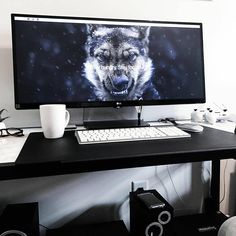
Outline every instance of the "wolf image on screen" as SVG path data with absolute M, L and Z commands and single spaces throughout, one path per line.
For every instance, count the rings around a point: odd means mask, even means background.
M 151 58 L 149 56 L 149 38 L 150 26 L 123 26 L 88 24 L 87 27 L 87 38 L 85 46 L 85 50 L 87 55 L 84 65 L 84 73 L 85 79 L 89 80 L 93 90 L 96 100 L 104 101 L 125 100 L 141 100 L 146 90 L 152 90 L 153 95 L 155 98 L 159 98 L 159 93 L 152 85 L 151 79 L 153 72 L 153 66 Z

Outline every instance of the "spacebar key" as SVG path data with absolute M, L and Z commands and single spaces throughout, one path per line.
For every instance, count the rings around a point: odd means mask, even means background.
M 130 140 L 131 138 L 132 137 L 122 136 L 111 136 L 113 137 L 108 137 L 107 139 L 108 141 L 111 140 L 109 141 L 122 140 Z

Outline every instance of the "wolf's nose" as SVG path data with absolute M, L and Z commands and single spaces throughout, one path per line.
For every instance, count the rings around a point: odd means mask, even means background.
M 120 91 L 125 90 L 128 86 L 128 84 L 129 80 L 127 76 L 118 76 L 113 79 L 113 84 L 116 89 Z

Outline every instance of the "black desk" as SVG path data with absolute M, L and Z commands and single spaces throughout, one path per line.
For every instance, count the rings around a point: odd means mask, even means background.
M 79 145 L 73 131 L 66 131 L 64 137 L 60 139 L 50 140 L 44 138 L 42 133 L 34 133 L 30 134 L 23 148 L 14 164 L 0 166 L 0 179 L 24 178 L 65 174 L 74 173 L 95 171 L 158 165 L 206 161 L 211 159 L 212 163 L 212 195 L 219 203 L 219 181 L 220 159 L 236 158 L 236 135 L 234 134 L 210 128 L 205 128 L 204 132 L 192 134 L 191 138 L 161 140 L 130 142 L 89 145 Z
M 205 161 L 209 160 L 216 161 L 222 159 L 236 158 L 236 135 L 234 134 L 210 128 L 205 128 L 203 133 L 198 133 L 192 134 L 191 138 L 172 139 L 160 140 L 131 142 L 85 145 L 79 145 L 74 135 L 74 131 L 67 131 L 63 138 L 51 140 L 44 138 L 42 133 L 34 133 L 30 134 L 19 155 L 15 163 L 8 165 L 8 164 L 0 166 L 0 179 L 22 178 L 43 176 L 64 174 L 116 169 L 148 166 L 170 164 Z

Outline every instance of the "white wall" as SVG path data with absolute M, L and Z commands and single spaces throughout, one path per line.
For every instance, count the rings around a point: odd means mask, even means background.
M 0 107 L 7 108 L 11 117 L 6 123 L 10 126 L 35 126 L 39 125 L 39 116 L 38 111 L 15 111 L 14 106 L 11 38 L 10 13 L 22 13 L 81 16 L 99 17 L 122 18 L 176 21 L 190 21 L 203 22 L 204 26 L 204 40 L 205 62 L 207 102 L 211 104 L 214 102 L 227 105 L 232 111 L 236 110 L 234 103 L 234 91 L 236 83 L 233 77 L 234 73 L 234 56 L 236 50 L 234 44 L 236 37 L 236 30 L 233 24 L 236 18 L 233 11 L 233 0 L 227 0 L 223 2 L 219 0 L 208 1 L 204 0 L 200 1 L 196 0 L 149 0 L 148 3 L 144 0 L 138 1 L 132 0 L 110 1 L 106 0 L 98 1 L 79 1 L 75 0 L 65 1 L 59 0 L 40 1 L 20 0 L 22 1 L 10 0 L 4 2 L 1 7 L 0 36 L 1 36 L 0 47 Z M 194 106 L 173 106 L 144 108 L 144 118 L 148 120 L 152 119 L 156 119 L 160 116 L 174 116 L 183 118 L 188 117 Z M 72 122 L 81 119 L 81 112 L 73 110 Z
M 58 227 L 66 223 L 78 222 L 83 223 L 105 221 L 123 219 L 129 227 L 129 208 L 128 195 L 131 188 L 131 181 L 142 180 L 148 180 L 150 189 L 157 189 L 175 208 L 175 214 L 192 213 L 201 211 L 202 205 L 202 199 L 207 196 L 209 184 L 209 166 L 201 163 L 194 164 L 188 164 L 164 166 L 127 169 L 96 172 L 61 176 L 36 178 L 22 180 L 0 181 L 0 212 L 7 203 L 25 202 L 38 201 L 40 208 L 40 223 L 49 227 Z
M 236 16 L 234 12 L 234 0 L 222 0 L 205 1 L 189 0 L 121 0 L 117 1 L 111 0 L 104 0 L 96 1 L 88 0 L 84 1 L 80 0 L 50 0 L 46 1 L 26 0 L 2 0 L 0 15 L 0 108 L 7 108 L 11 118 L 6 123 L 10 126 L 39 126 L 39 116 L 38 111 L 18 111 L 14 110 L 13 93 L 13 81 L 11 47 L 10 13 L 24 13 L 57 15 L 141 19 L 176 21 L 184 21 L 203 22 L 204 28 L 204 43 L 207 101 L 211 103 L 216 101 L 219 105 L 223 103 L 235 111 L 235 92 L 236 84 L 234 75 L 236 48 L 235 44 L 236 40 Z M 40 210 L 41 222 L 49 226 L 56 226 L 69 221 L 80 215 L 80 221 L 107 219 L 119 218 L 118 213 L 120 208 L 122 218 L 128 222 L 128 212 L 125 208 L 131 181 L 135 179 L 148 179 L 152 187 L 156 187 L 177 208 L 196 210 L 200 208 L 203 195 L 207 194 L 206 187 L 209 179 L 207 168 L 200 163 L 169 166 L 171 170 L 168 172 L 168 166 L 141 168 L 126 170 L 119 170 L 91 173 L 24 180 L 4 181 L 0 182 L 0 208 L 10 202 L 19 202 L 37 200 L 40 204 Z M 165 107 L 148 107 L 144 109 L 144 119 L 149 120 L 156 120 L 159 116 L 188 117 L 194 106 L 167 106 Z M 81 119 L 81 111 L 73 111 L 73 120 Z M 102 216 L 99 206 L 103 206 Z M 172 181 L 168 173 L 171 172 Z M 118 208 L 123 202 L 123 206 Z

